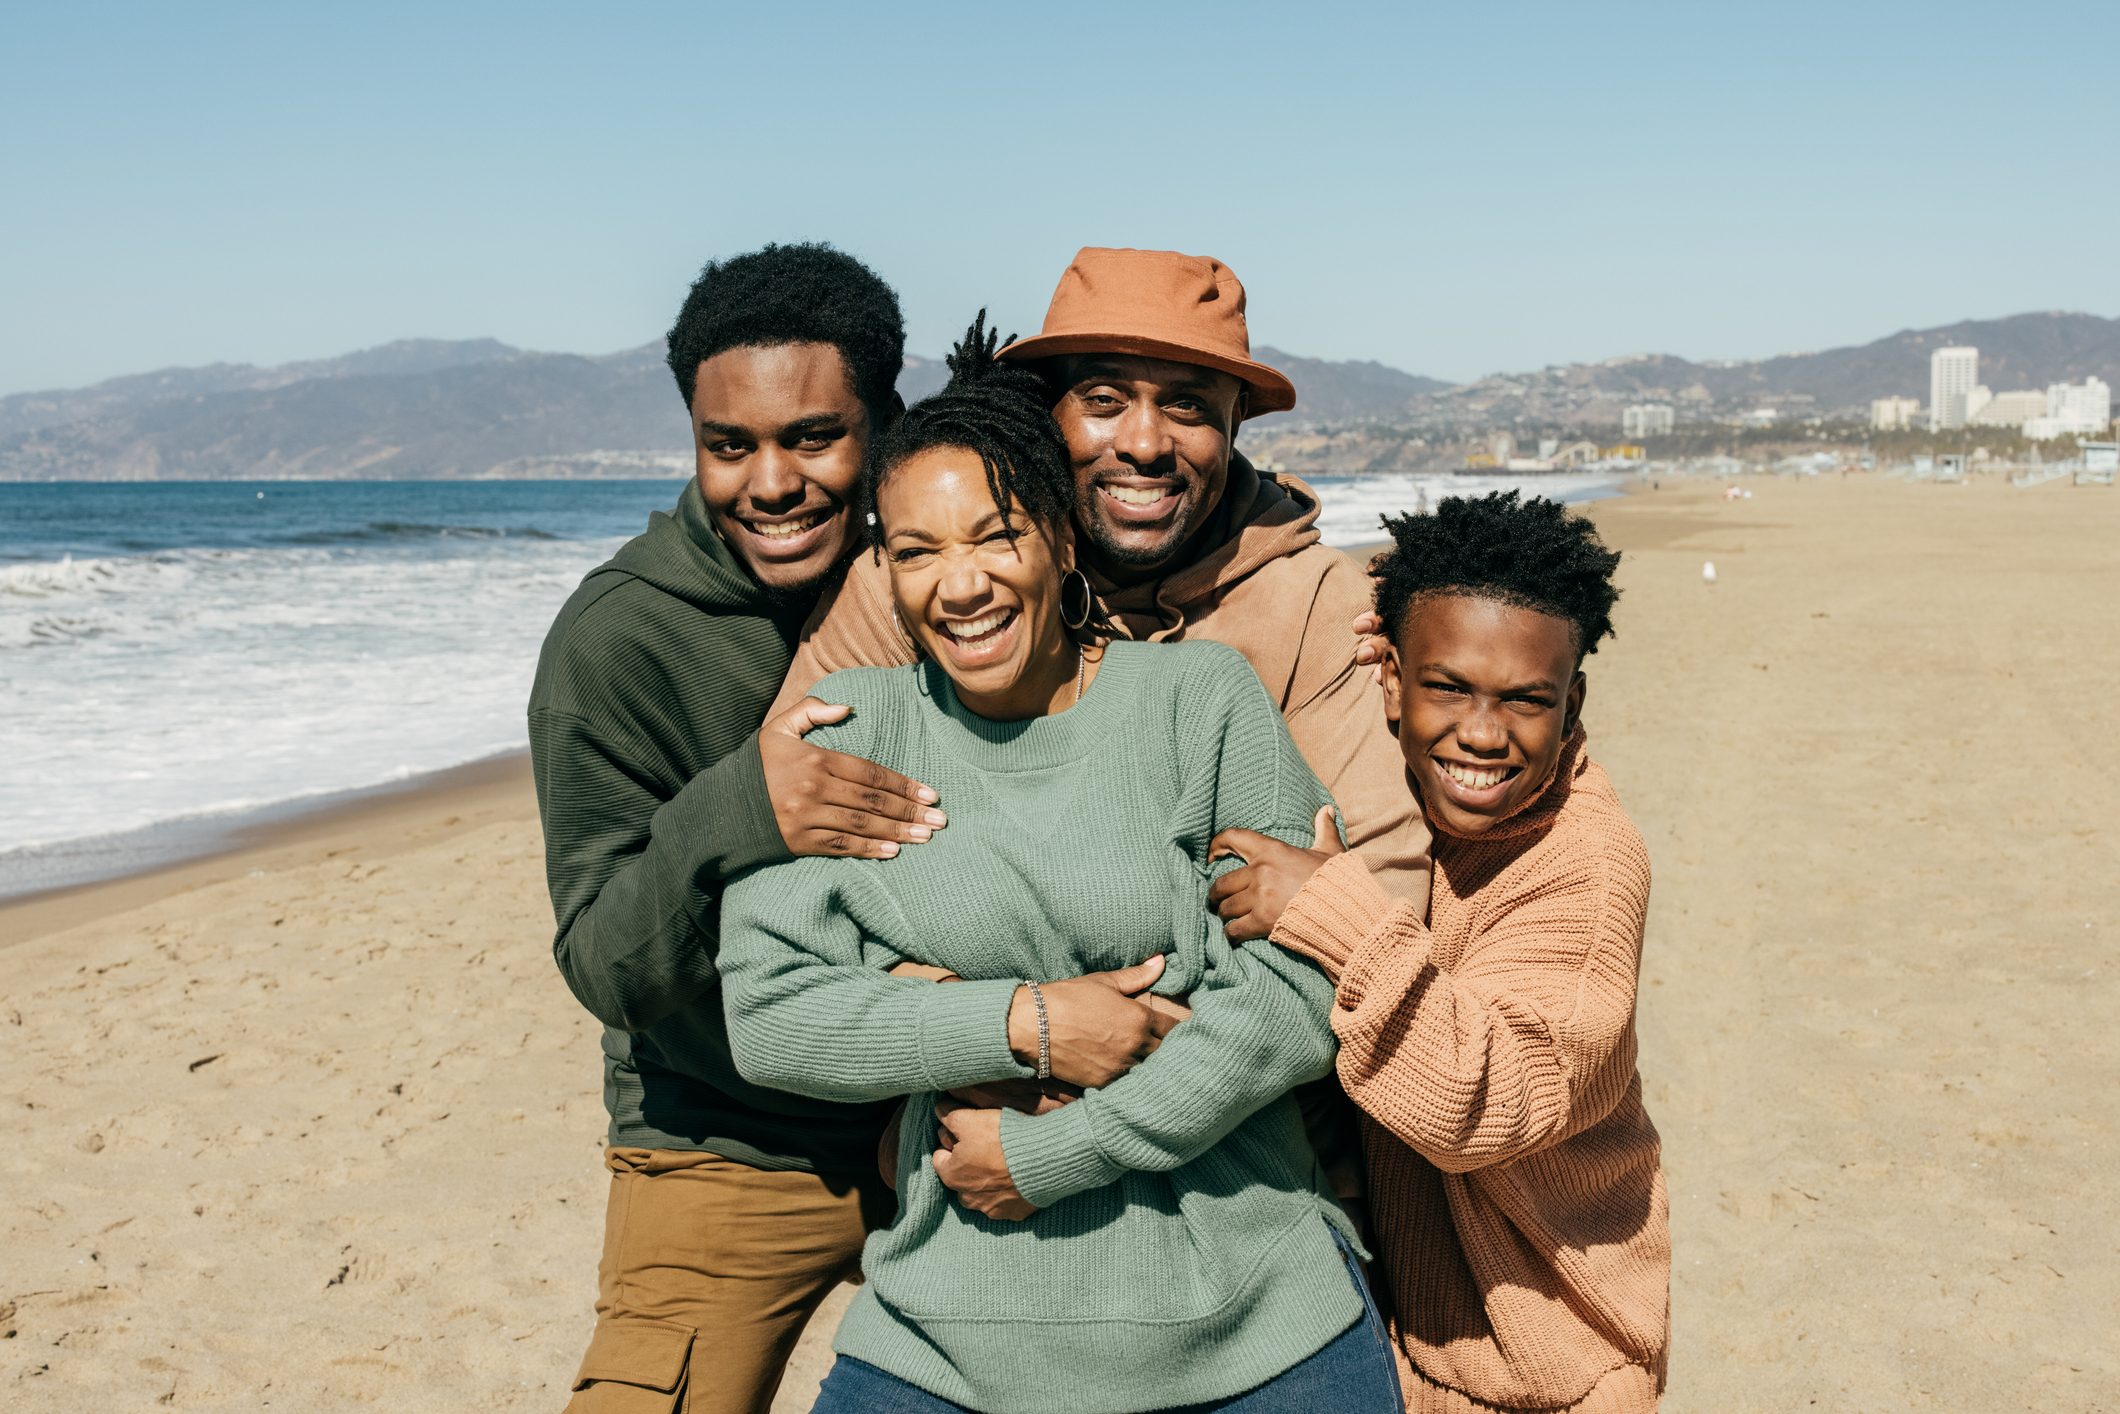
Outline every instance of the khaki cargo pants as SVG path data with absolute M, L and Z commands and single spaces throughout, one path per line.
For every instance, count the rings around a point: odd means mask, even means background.
M 708 1153 L 611 1147 L 605 1161 L 612 1174 L 594 1331 L 565 1414 L 765 1414 L 804 1324 L 837 1283 L 858 1278 L 860 1248 L 871 1225 L 888 1221 L 896 1200 L 879 1182 L 858 1184 L 847 1177 L 761 1170 Z

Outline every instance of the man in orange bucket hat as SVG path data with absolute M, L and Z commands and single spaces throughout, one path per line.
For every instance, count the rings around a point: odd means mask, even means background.
M 1200 638 L 1226 643 L 1244 653 L 1281 710 L 1296 745 L 1338 802 L 1350 843 L 1392 894 L 1427 905 L 1429 832 L 1403 784 L 1404 764 L 1377 708 L 1369 671 L 1355 664 L 1350 622 L 1371 607 L 1371 585 L 1357 565 L 1319 538 L 1319 497 L 1295 476 L 1261 474 L 1234 447 L 1237 430 L 1246 418 L 1295 407 L 1297 393 L 1285 374 L 1251 358 L 1244 285 L 1220 260 L 1172 252 L 1089 247 L 1080 250 L 1059 281 L 1040 332 L 1003 347 L 999 357 L 1034 367 L 1045 376 L 1077 477 L 1079 560 L 1113 628 L 1122 637 L 1156 642 Z M 842 668 L 909 664 L 915 651 L 893 616 L 888 571 L 876 556 L 860 555 L 815 611 L 774 710 L 796 703 L 823 675 Z

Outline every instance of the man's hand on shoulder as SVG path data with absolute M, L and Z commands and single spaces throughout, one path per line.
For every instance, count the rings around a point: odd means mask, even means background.
M 759 731 L 759 743 L 768 797 L 782 838 L 792 854 L 892 858 L 903 844 L 924 842 L 948 822 L 934 790 L 866 760 L 806 743 L 804 736 L 815 727 L 844 720 L 850 709 L 808 697 L 768 721 Z
M 1372 609 L 1359 613 L 1352 622 L 1351 628 L 1358 641 L 1354 657 L 1356 664 L 1370 666 L 1372 681 L 1381 686 L 1383 679 L 1383 666 L 1390 644 L 1384 635 L 1382 617 Z

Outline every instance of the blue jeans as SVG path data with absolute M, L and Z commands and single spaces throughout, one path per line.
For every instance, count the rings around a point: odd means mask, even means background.
M 1364 1315 L 1319 1351 L 1260 1386 L 1225 1400 L 1183 1406 L 1170 1414 L 1347 1414 L 1402 1414 L 1404 1406 L 1395 1360 L 1383 1319 L 1362 1276 L 1354 1251 L 1334 1232 L 1350 1278 L 1363 1299 Z M 810 1414 L 966 1414 L 966 1407 L 944 1400 L 865 1362 L 841 1355 L 828 1374 Z

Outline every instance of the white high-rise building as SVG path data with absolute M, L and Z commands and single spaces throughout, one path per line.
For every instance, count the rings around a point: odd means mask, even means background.
M 1675 426 L 1675 413 L 1671 404 L 1652 404 L 1630 405 L 1623 410 L 1622 435 L 1631 438 L 1671 434 Z
M 1895 396 L 1874 400 L 1871 405 L 1871 425 L 1874 430 L 1889 431 L 1904 431 L 1910 427 L 1912 419 L 1920 410 L 1921 404 L 1914 398 Z
M 2064 436 L 2098 435 L 2104 433 L 2112 419 L 2110 387 L 2097 377 L 2090 377 L 2080 384 L 2053 384 L 2047 389 L 2045 415 L 2025 422 L 2024 430 L 2027 437 L 2041 440 Z
M 1937 349 L 1931 359 L 1930 425 L 1933 430 L 1955 429 L 1965 426 L 1967 399 L 1978 385 L 1978 356 L 1976 347 L 1956 346 Z

